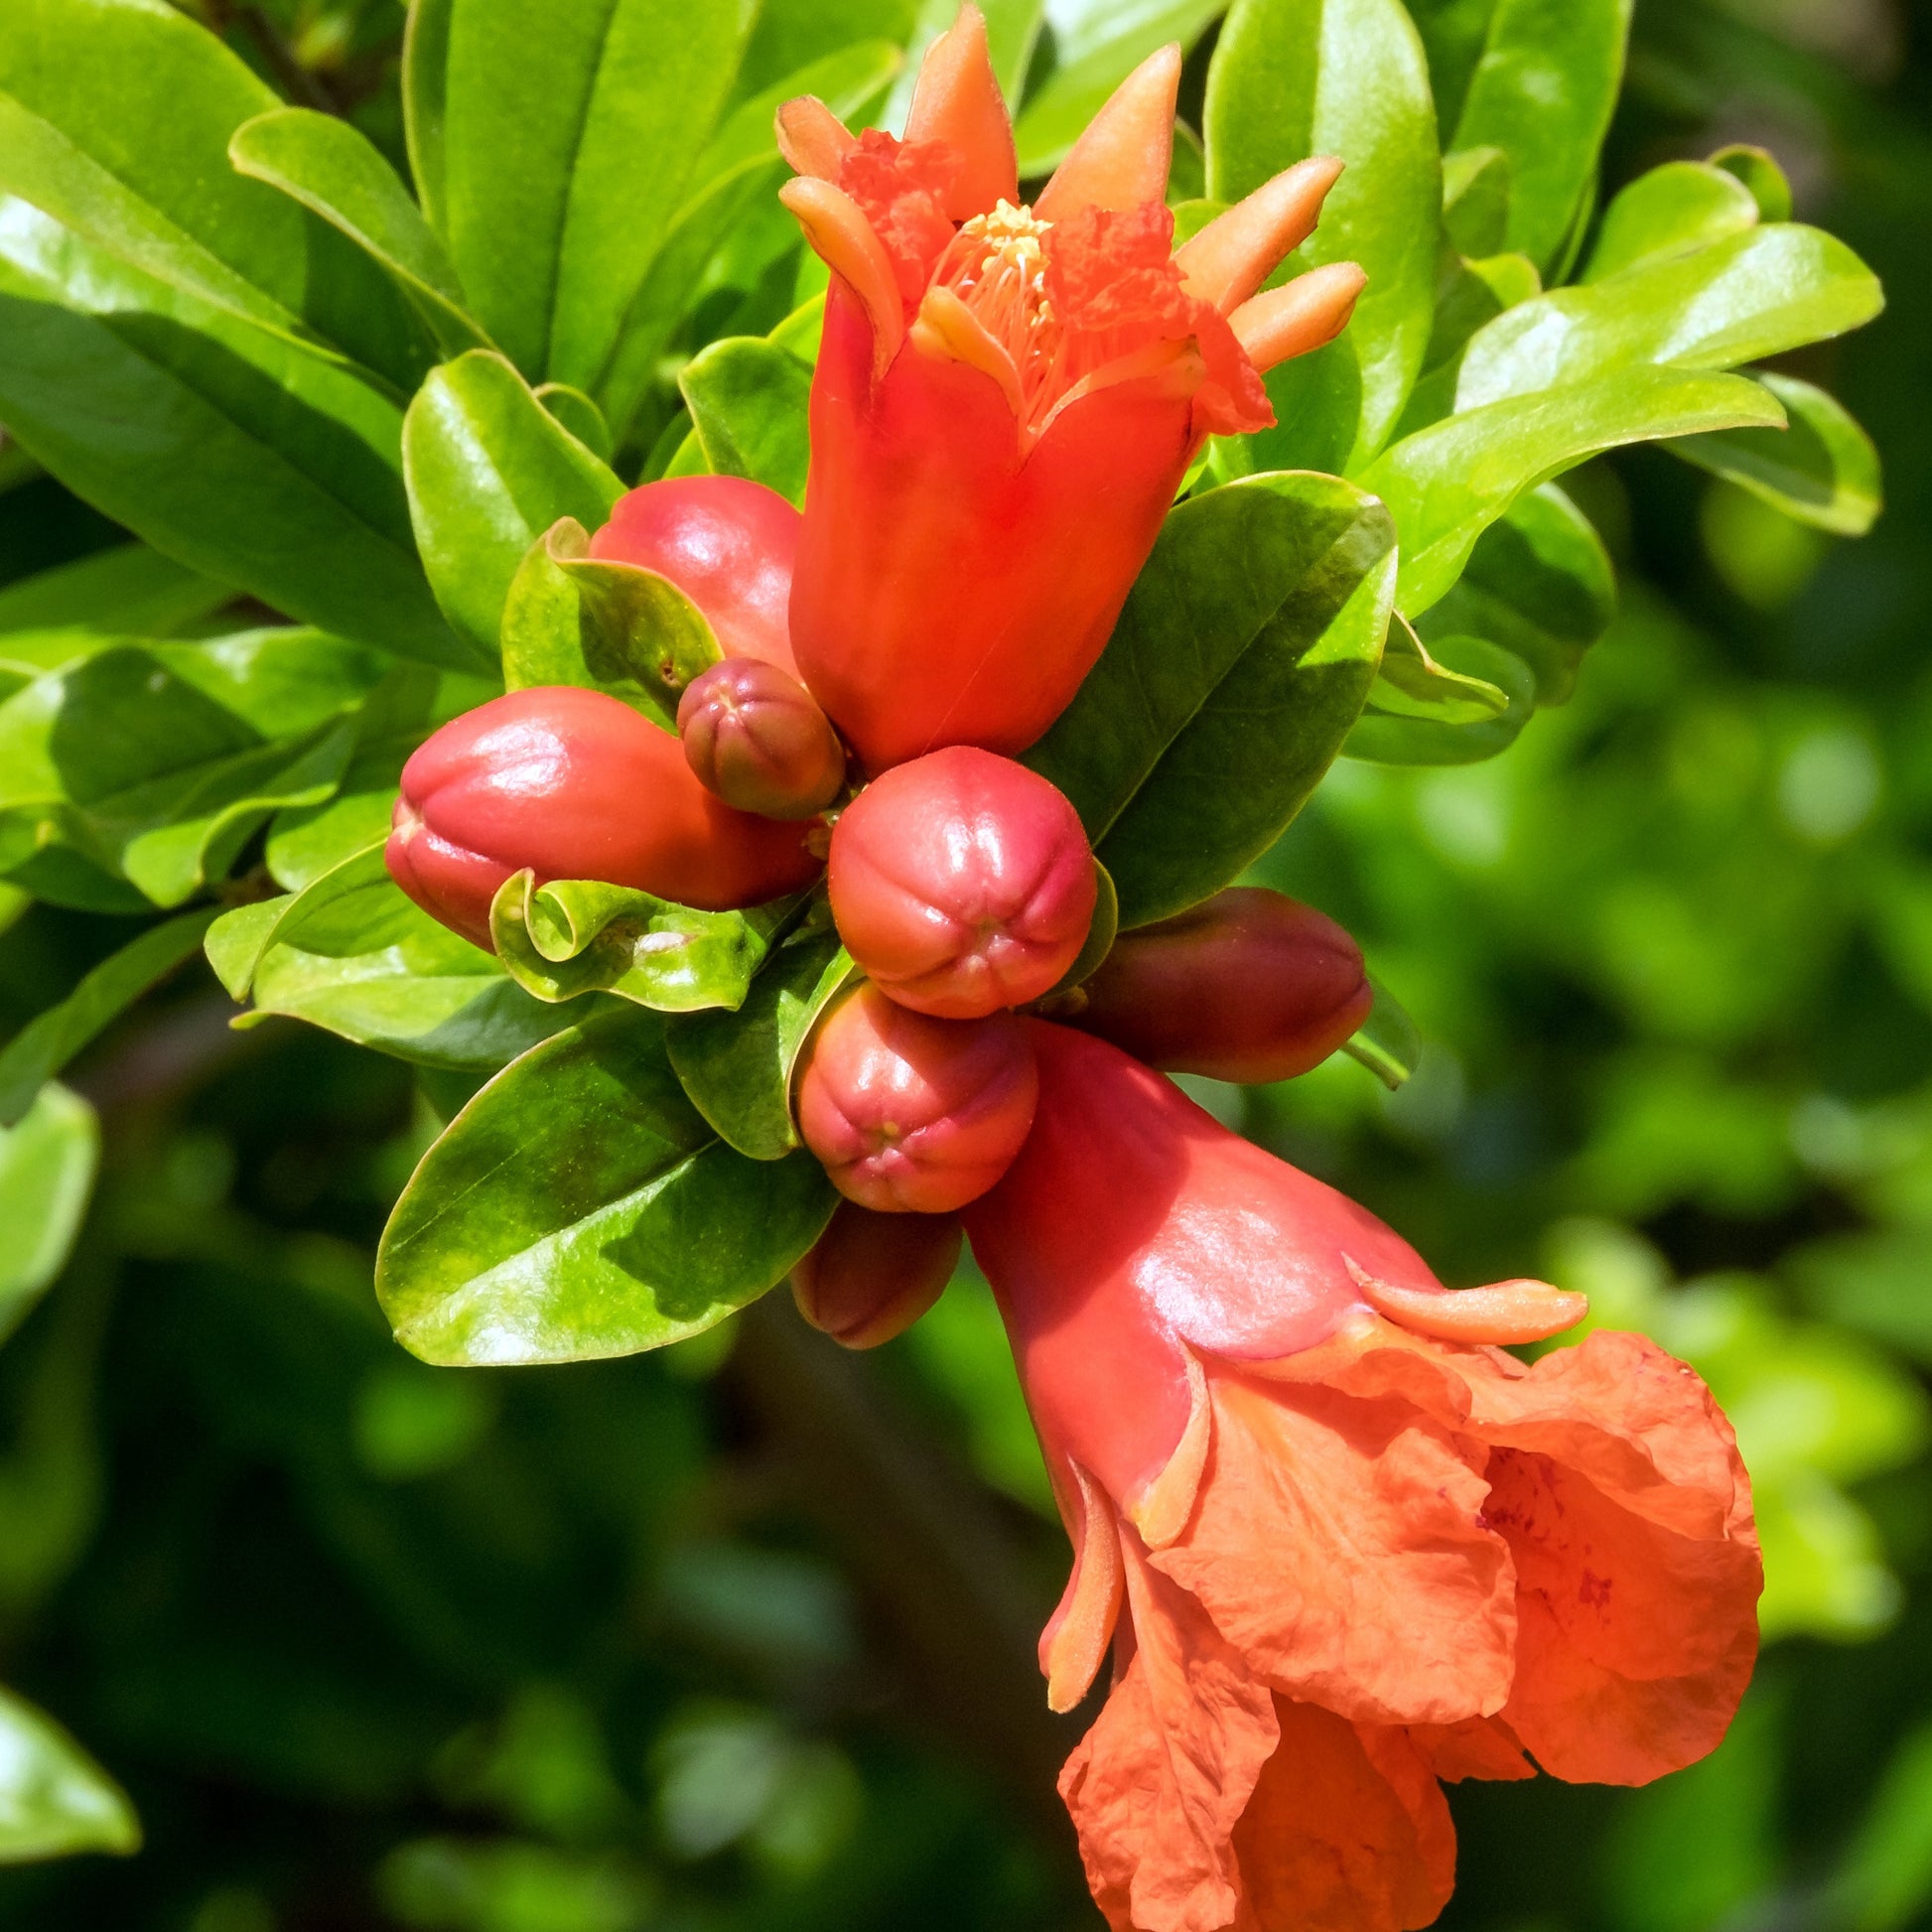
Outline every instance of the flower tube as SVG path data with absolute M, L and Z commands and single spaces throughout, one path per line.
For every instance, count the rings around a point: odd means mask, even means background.
M 871 772 L 951 744 L 1015 754 L 1035 741 L 1065 706 L 1100 652 L 1193 456 L 1207 435 L 1254 430 L 1274 421 L 1260 375 L 1275 363 L 1323 345 L 1345 325 L 1364 279 L 1352 264 L 1323 267 L 1263 295 L 1260 284 L 1311 232 L 1340 164 L 1316 158 L 1284 173 L 1173 252 L 1173 217 L 1165 204 L 1181 50 L 1164 47 L 1123 82 L 1032 207 L 1020 206 L 1012 128 L 990 66 L 983 18 L 969 5 L 925 57 L 902 142 L 872 130 L 856 140 L 818 100 L 792 100 L 778 114 L 780 145 L 799 175 L 781 194 L 832 274 L 811 407 L 812 462 L 790 605 L 792 640 L 801 674 Z
M 1745 1474 L 1728 1425 L 1698 1376 L 1639 1335 L 1596 1332 L 1528 1366 L 1496 1345 L 1544 1338 L 1581 1318 L 1583 1300 L 1531 1282 L 1451 1293 L 1394 1233 L 1345 1197 L 1230 1134 L 1162 1078 L 1102 1041 L 1035 1021 L 1038 1090 L 1034 1133 L 1001 1183 L 966 1212 L 968 1232 L 1002 1310 L 1075 1553 L 1073 1576 L 1040 1646 L 1053 1708 L 1077 1704 L 1113 1643 L 1113 1690 L 1061 1778 L 1095 1895 L 1115 1932 L 1411 1932 L 1436 1918 L 1452 1887 L 1454 1841 L 1441 1780 L 1553 1776 L 1638 1785 L 1700 1758 L 1722 1738 L 1753 1667 L 1761 1571 Z

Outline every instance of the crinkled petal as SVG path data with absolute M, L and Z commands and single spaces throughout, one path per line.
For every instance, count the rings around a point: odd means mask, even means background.
M 1488 1781 L 1518 1781 L 1534 1777 L 1537 1769 L 1525 1756 L 1519 1740 L 1500 1718 L 1469 1719 L 1452 1725 L 1411 1725 L 1408 1734 L 1439 1780 L 1456 1783 L 1469 1778 Z

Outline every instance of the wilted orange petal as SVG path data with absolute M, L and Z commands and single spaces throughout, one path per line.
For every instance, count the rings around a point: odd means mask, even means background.
M 1540 1282 L 1521 1280 L 1465 1290 L 1432 1293 L 1380 1283 L 1365 1273 L 1356 1275 L 1366 1303 L 1398 1324 L 1428 1336 L 1455 1342 L 1497 1345 L 1517 1345 L 1545 1340 L 1576 1325 L 1588 1314 L 1587 1299 L 1580 1294 L 1563 1292 Z
M 1235 309 L 1228 319 L 1238 341 L 1256 367 L 1264 372 L 1279 363 L 1324 345 L 1345 328 L 1368 278 L 1354 263 L 1335 263 L 1316 268 L 1278 289 L 1256 296 Z
M 884 367 L 898 347 L 904 337 L 903 309 L 893 264 L 865 215 L 850 196 L 826 181 L 800 176 L 782 187 L 778 198 L 798 220 L 810 246 L 853 290 L 873 327 L 875 371 Z
M 1248 300 L 1278 265 L 1315 229 L 1323 200 L 1345 167 L 1339 159 L 1315 156 L 1284 171 L 1206 225 L 1177 251 L 1174 258 L 1190 294 L 1207 301 L 1225 316 Z
M 1122 212 L 1165 197 L 1172 157 L 1173 119 L 1182 66 L 1181 50 L 1175 43 L 1157 50 L 1123 81 L 1078 139 L 1035 204 L 1039 219 L 1062 221 L 1089 206 Z
M 954 26 L 932 42 L 922 62 L 906 123 L 907 142 L 945 142 L 961 161 L 948 198 L 947 214 L 956 222 L 993 209 L 999 201 L 1018 202 L 1017 160 L 1012 124 L 992 67 L 984 18 L 977 6 L 963 5 Z
M 778 151 L 797 174 L 836 184 L 845 156 L 858 146 L 857 139 L 822 101 L 812 96 L 799 96 L 780 105 L 774 118 Z

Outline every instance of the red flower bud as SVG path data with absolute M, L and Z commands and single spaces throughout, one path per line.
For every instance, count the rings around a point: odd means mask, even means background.
M 870 785 L 840 818 L 833 834 L 828 876 L 832 907 L 841 936 L 856 961 L 896 1002 L 923 1013 L 963 1020 L 1028 1002 L 1048 991 L 1070 967 L 1085 941 L 1097 897 L 1094 870 L 1084 829 L 1070 802 L 1047 780 L 1008 759 L 971 748 L 952 748 L 896 767 Z
M 726 656 L 757 657 L 796 675 L 789 634 L 788 608 L 800 516 L 786 499 L 759 483 L 726 475 L 661 480 L 632 490 L 618 501 L 607 524 L 590 538 L 592 559 L 642 566 L 673 582 L 696 605 L 711 625 Z
M 1294 1078 L 1321 1062 L 1359 1029 L 1374 1002 L 1359 949 L 1348 933 L 1318 910 L 1262 888 L 1234 888 L 1177 916 L 1122 935 L 1106 961 L 1081 987 L 1085 1006 L 1064 1018 L 1068 1024 L 1106 1039 L 1151 1066 L 1252 1084 Z
M 1036 1073 L 1024 1022 L 1002 1014 L 964 1023 L 933 1019 L 898 1006 L 874 986 L 863 985 L 831 1013 L 813 1040 L 798 1092 L 799 1131 L 842 1194 L 864 1206 L 887 1212 L 947 1213 L 979 1197 L 998 1181 L 1022 1147 L 1031 1126 L 1036 1095 Z
M 960 1221 L 952 1215 L 879 1213 L 848 1200 L 841 1203 L 823 1237 L 792 1271 L 791 1286 L 799 1311 L 807 1321 L 849 1348 L 870 1348 L 891 1340 L 915 1322 L 939 1299 L 957 1263 L 963 1240 Z
M 676 719 L 690 768 L 707 788 L 738 809 L 775 819 L 810 819 L 833 801 L 844 782 L 844 752 L 830 724 L 800 683 L 774 664 L 747 656 L 715 663 L 690 683 L 681 698 Z
M 441 728 L 407 761 L 385 857 L 395 883 L 435 918 L 488 949 L 488 912 L 495 891 L 516 872 L 533 868 L 539 884 L 558 879 L 599 880 L 711 910 L 755 904 L 803 887 L 818 869 L 797 829 L 733 810 L 697 783 L 674 738 L 614 697 L 576 687 L 538 687 L 498 697 Z

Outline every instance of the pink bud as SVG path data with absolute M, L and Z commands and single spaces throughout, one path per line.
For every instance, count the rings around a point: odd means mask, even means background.
M 1360 949 L 1344 929 L 1316 909 L 1266 889 L 1233 888 L 1173 918 L 1122 934 L 1103 965 L 1079 988 L 1085 1005 L 1056 1018 L 1115 1044 L 1150 1066 L 1248 1083 L 1273 1082 L 1306 1073 L 1342 1044 L 1364 1022 L 1373 1003 Z
M 800 1135 L 848 1199 L 882 1212 L 947 1213 L 977 1198 L 998 1181 L 1027 1138 L 1035 1101 L 1036 1077 L 1025 1024 L 1006 1014 L 961 1023 L 934 1019 L 902 1008 L 872 985 L 862 985 L 823 1021 L 811 1045 L 797 1095 Z
M 845 757 L 833 728 L 800 683 L 773 664 L 750 658 L 728 658 L 707 668 L 685 689 L 676 717 L 690 768 L 707 788 L 738 809 L 777 820 L 812 818 L 832 802 L 844 781 Z
M 792 1271 L 790 1286 L 803 1318 L 844 1345 L 854 1349 L 875 1347 L 900 1334 L 932 1307 L 950 1279 L 962 1247 L 962 1227 L 956 1216 L 876 1212 L 848 1200 L 841 1203 L 818 1243 Z
M 1011 760 L 975 748 L 955 747 L 893 767 L 865 789 L 839 819 L 832 840 L 828 878 L 832 908 L 842 939 L 858 964 L 897 1002 L 922 1013 L 964 1020 L 1025 1003 L 1046 993 L 1068 969 L 1085 942 L 1097 895 L 1088 839 L 1071 804 L 1050 782 Z
M 505 880 L 528 867 L 542 884 L 557 879 L 599 880 L 707 909 L 749 906 L 807 885 L 818 869 L 798 829 L 734 810 L 697 783 L 674 737 L 614 697 L 577 687 L 537 687 L 499 697 L 442 727 L 406 763 L 385 857 L 395 883 L 436 919 L 487 949 L 490 900 Z

